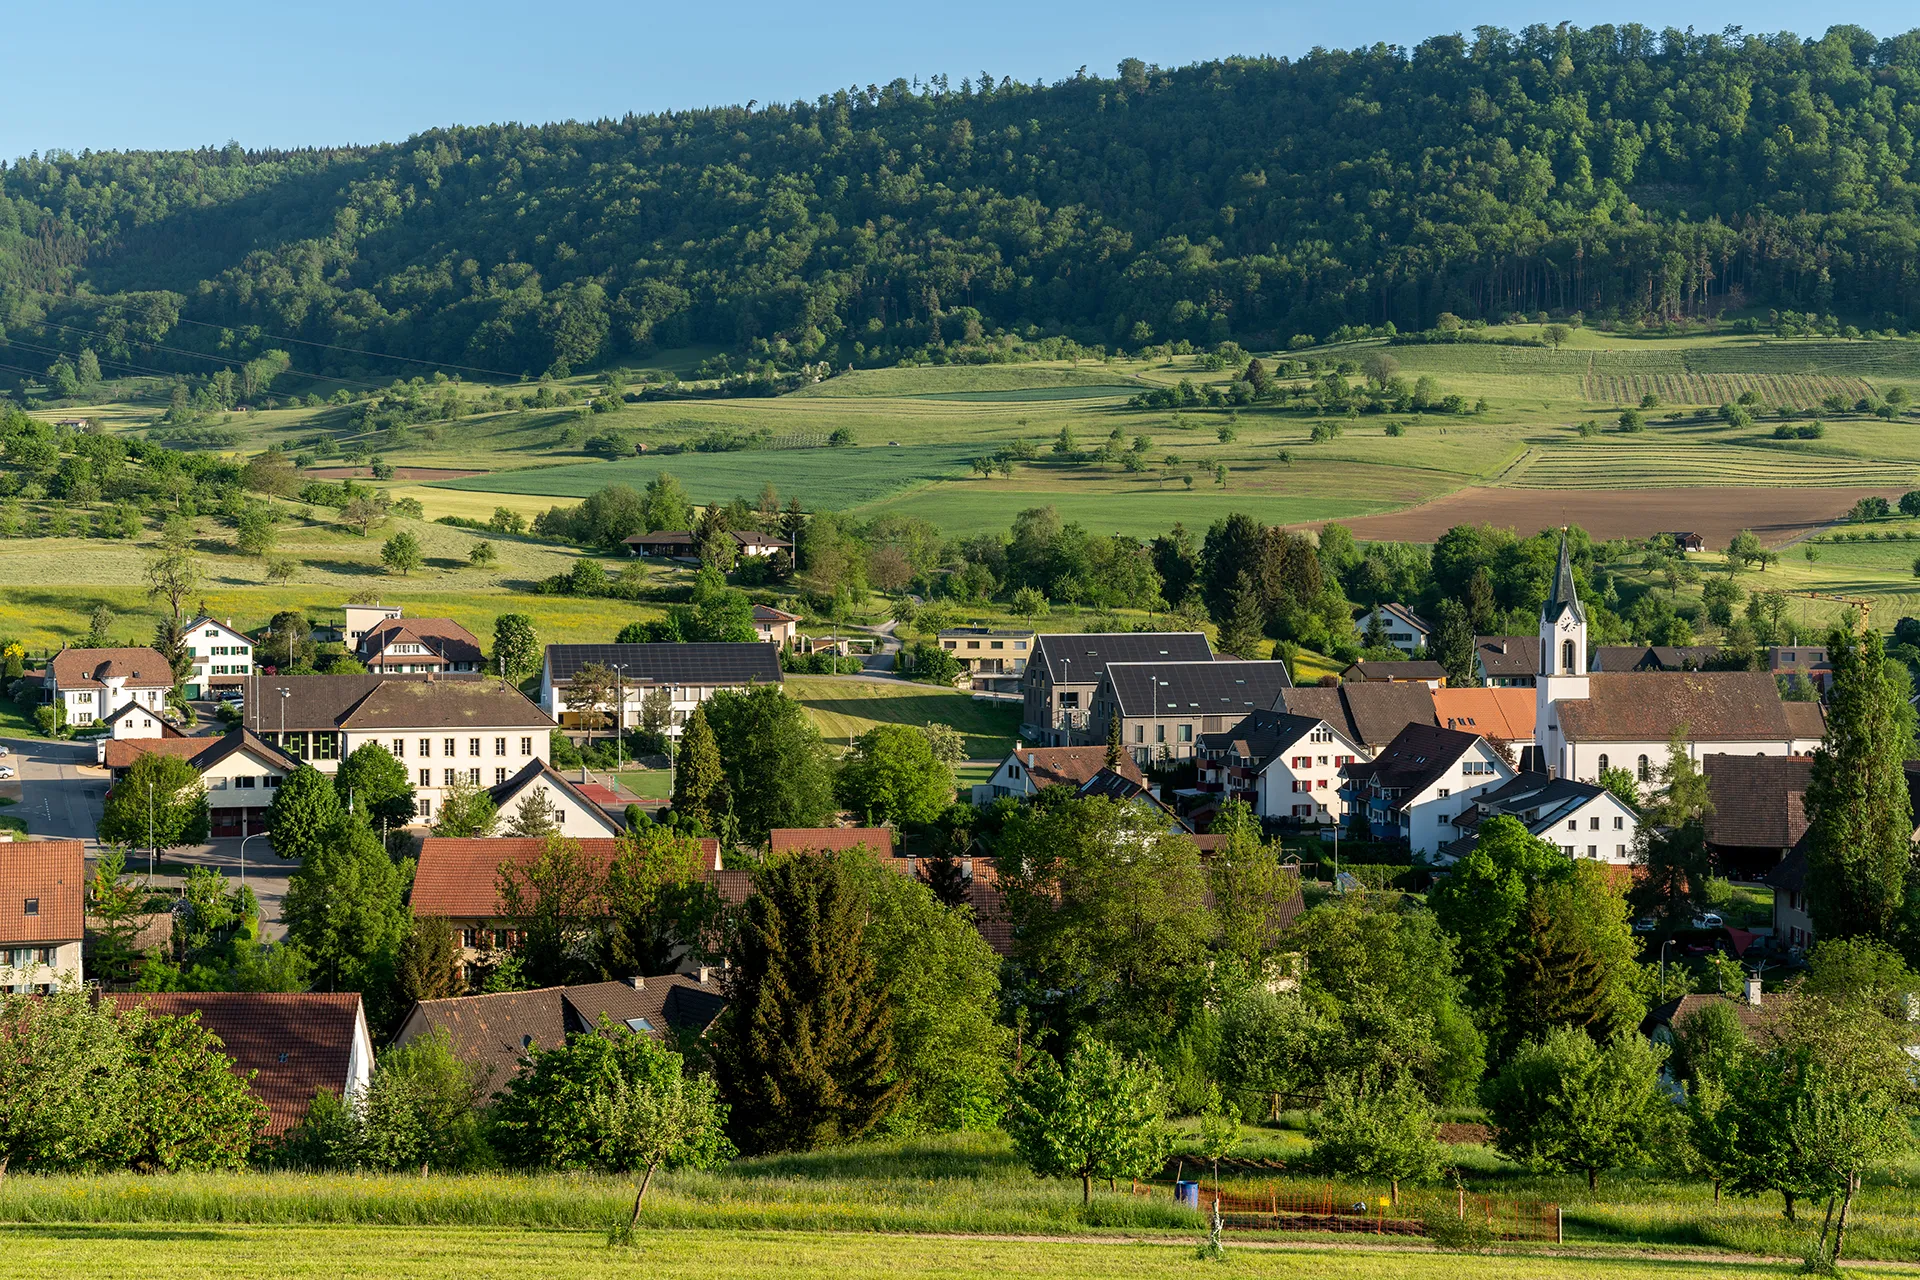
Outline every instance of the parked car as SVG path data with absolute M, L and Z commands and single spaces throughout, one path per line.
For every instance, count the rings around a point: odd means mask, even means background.
M 220 691 L 216 696 L 221 702 L 244 702 L 244 694 L 241 689 L 234 687 L 228 687 Z
M 0 766 L 0 779 L 10 779 L 15 777 L 15 770 L 10 766 Z
M 10 754 L 10 749 L 3 744 L 0 744 L 0 758 L 7 758 Z
M 1657 931 L 1658 923 L 1653 917 L 1643 917 L 1632 920 L 1632 931 L 1637 934 L 1649 934 Z
M 1695 929 L 1718 929 L 1724 927 L 1724 921 L 1718 913 L 1712 912 L 1704 912 L 1694 917 L 1691 922 L 1691 927 Z

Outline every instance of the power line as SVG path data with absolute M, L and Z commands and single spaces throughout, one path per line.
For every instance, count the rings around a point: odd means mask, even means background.
M 435 367 L 487 374 L 508 378 L 516 382 L 526 381 L 524 375 L 442 361 L 432 361 L 377 352 L 296 338 L 286 335 L 263 331 L 261 336 L 280 341 L 367 357 L 393 360 Z M 224 325 L 193 320 L 182 317 L 176 320 L 176 324 L 186 324 L 219 329 L 243 328 L 252 326 Z
M 230 358 L 149 341 L 134 339 L 134 344 L 144 348 L 192 358 L 208 360 L 232 368 L 245 362 Z M 289 371 L 303 377 L 376 391 L 383 389 L 379 384 L 364 380 L 343 378 L 294 370 L 290 366 Z M 95 337 L 109 337 L 99 331 L 41 320 L 28 323 L 35 325 Z M 139 369 L 144 368 L 126 361 L 113 360 L 123 367 Z M 146 369 L 162 376 L 177 376 L 171 371 Z M 61 355 L 71 354 L 60 350 Z

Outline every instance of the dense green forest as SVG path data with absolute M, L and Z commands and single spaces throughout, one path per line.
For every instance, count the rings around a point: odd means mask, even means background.
M 208 369 L 187 351 L 244 359 L 293 338 L 299 370 L 392 374 L 360 351 L 516 375 L 642 358 L 653 349 L 708 342 L 774 364 L 968 360 L 1185 341 L 1273 345 L 1354 325 L 1431 326 L 1442 312 L 1489 318 L 1543 311 L 1640 320 L 1696 317 L 1752 305 L 1848 315 L 1875 327 L 1909 327 L 1920 299 L 1919 31 L 1887 39 L 1839 26 L 1815 42 L 1783 35 L 1536 26 L 1302 57 L 1233 59 L 1167 71 L 1129 59 L 1116 75 L 1029 86 L 991 75 L 844 89 L 807 103 L 738 106 L 583 123 L 438 129 L 398 144 L 356 149 L 55 154 L 18 161 L 0 173 L 0 315 L 15 370 L 92 346 L 107 371 Z

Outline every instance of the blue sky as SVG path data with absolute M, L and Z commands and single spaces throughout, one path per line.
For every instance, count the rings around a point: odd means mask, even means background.
M 1129 0 L 975 0 L 972 4 L 772 3 L 768 0 L 665 4 L 644 0 L 460 0 L 341 0 L 323 5 L 202 0 L 191 4 L 89 0 L 30 5 L 16 1 L 10 12 L 6 105 L 0 113 L 0 158 L 46 149 L 179 148 L 237 140 L 252 147 L 389 141 L 441 124 L 590 118 L 666 108 L 813 97 L 838 87 L 934 73 L 1061 79 L 1082 65 L 1108 73 L 1123 56 L 1171 66 L 1234 53 L 1296 55 L 1318 45 L 1410 44 L 1433 33 L 1566 20 L 1720 29 L 1728 24 L 1811 35 L 1845 21 L 1884 35 L 1920 24 L 1912 0 L 1862 0 L 1814 9 L 1773 0 L 1583 3 L 1554 8 L 1492 0 L 1472 4 L 1374 0 L 1370 3 Z

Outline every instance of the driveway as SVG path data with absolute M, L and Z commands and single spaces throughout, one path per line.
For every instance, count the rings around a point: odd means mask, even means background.
M 5 762 L 17 769 L 21 803 L 7 808 L 10 815 L 23 819 L 34 837 L 84 840 L 90 849 L 97 845 L 97 830 L 109 781 L 106 770 L 95 766 L 95 744 L 13 738 L 0 740 L 11 752 Z

